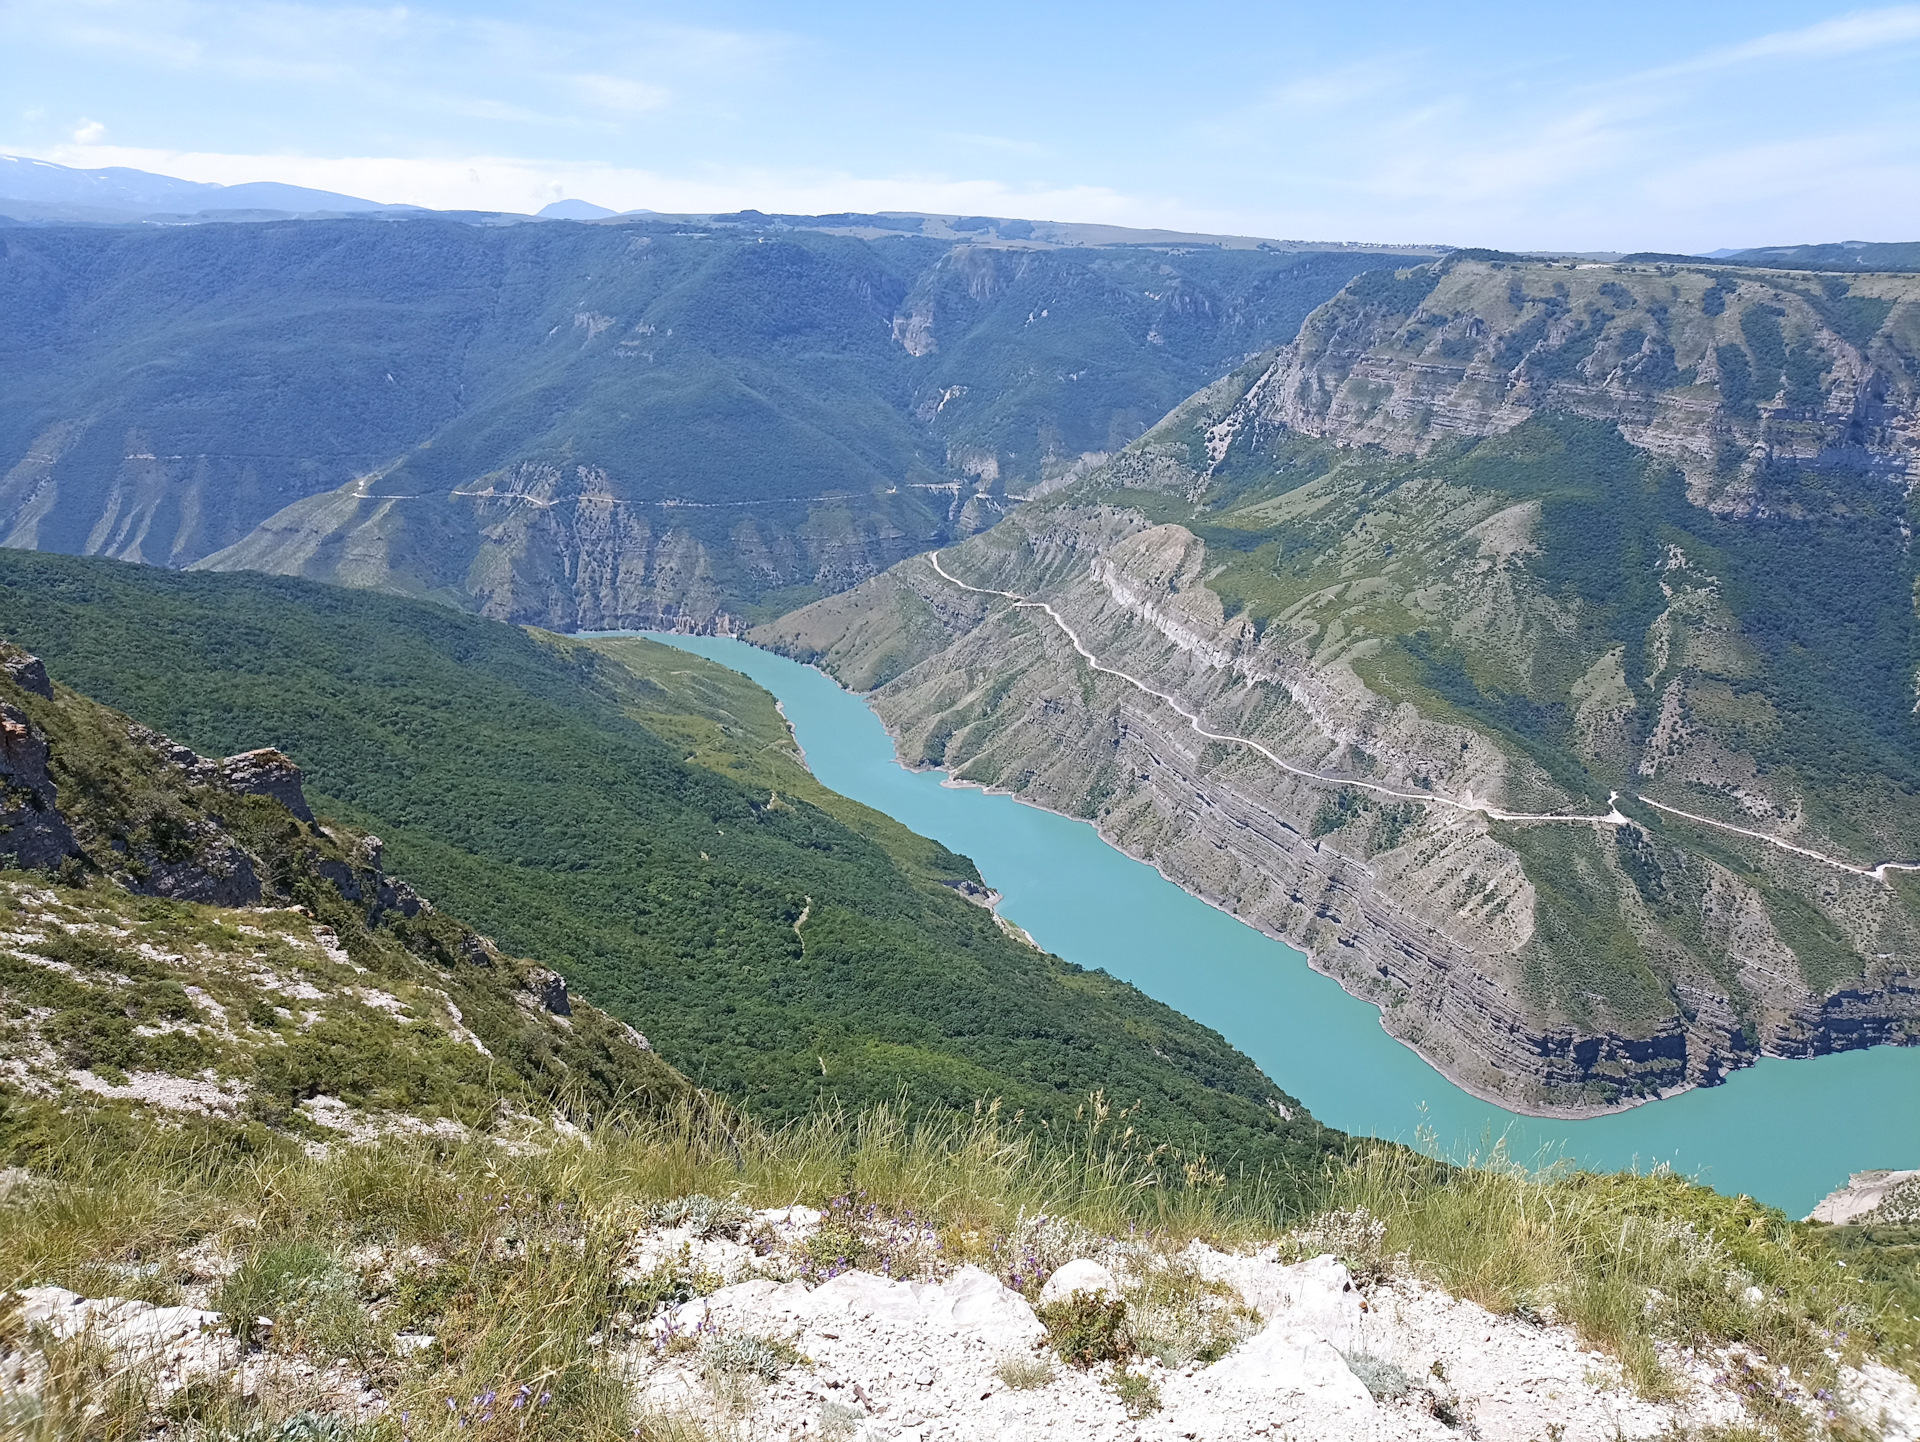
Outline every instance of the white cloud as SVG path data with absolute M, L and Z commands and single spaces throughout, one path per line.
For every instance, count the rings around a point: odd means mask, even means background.
M 46 44 L 84 62 L 107 58 L 237 84 L 283 86 L 288 99 L 311 102 L 319 92 L 363 110 L 373 107 L 521 123 L 576 124 L 575 107 L 618 117 L 659 111 L 678 94 L 715 96 L 776 64 L 794 47 L 781 32 L 657 22 L 621 9 L 610 14 L 558 9 L 524 18 L 479 17 L 450 4 L 396 5 L 298 3 L 294 0 L 69 0 L 17 7 L 0 1 L 0 35 L 8 44 Z
M 1849 14 L 1795 30 L 1770 33 L 1742 43 L 1709 51 L 1697 58 L 1651 72 L 1663 76 L 1730 68 L 1768 60 L 1816 60 L 1840 58 L 1920 41 L 1920 6 L 1903 5 Z
M 638 114 L 663 108 L 671 98 L 671 91 L 663 86 L 617 76 L 598 74 L 580 74 L 564 77 L 563 82 L 595 108 L 617 114 Z
M 100 122 L 89 120 L 83 118 L 73 132 L 73 140 L 78 145 L 93 145 L 103 138 L 106 133 L 106 126 Z

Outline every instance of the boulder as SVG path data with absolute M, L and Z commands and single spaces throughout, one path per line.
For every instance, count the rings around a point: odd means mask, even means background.
M 222 783 L 235 794 L 264 796 L 278 801 L 303 822 L 312 822 L 314 817 L 304 796 L 302 771 L 290 758 L 274 748 L 261 748 L 225 758 L 219 765 Z
M 1261 1394 L 1284 1393 L 1310 1394 L 1317 1403 L 1360 1414 L 1373 1412 L 1376 1404 L 1368 1390 L 1348 1366 L 1343 1356 L 1324 1336 L 1307 1329 L 1274 1322 L 1209 1370 L 1208 1377 L 1219 1384 Z
M 1353 1351 L 1359 1346 L 1363 1314 L 1360 1309 L 1360 1297 L 1345 1266 L 1328 1254 L 1284 1269 L 1281 1306 L 1266 1309 L 1270 1321 L 1297 1330 L 1307 1330 L 1322 1336 L 1338 1351 Z
M 1119 1288 L 1111 1272 L 1099 1263 L 1085 1258 L 1069 1261 L 1053 1273 L 1041 1289 L 1040 1305 L 1050 1305 L 1067 1299 L 1077 1292 L 1118 1299 Z
M 672 1328 L 684 1332 L 706 1324 L 727 1326 L 774 1313 L 814 1324 L 867 1319 L 942 1334 L 972 1334 L 1001 1350 L 1016 1350 L 1033 1345 L 1046 1335 L 1027 1300 L 975 1266 L 963 1266 L 943 1283 L 904 1282 L 857 1270 L 846 1271 L 809 1291 L 802 1282 L 777 1283 L 764 1279 L 741 1282 L 684 1304 L 673 1314 Z

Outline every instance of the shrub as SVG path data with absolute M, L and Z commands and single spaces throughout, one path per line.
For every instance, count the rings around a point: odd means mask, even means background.
M 1359 1379 L 1376 1401 L 1397 1399 L 1406 1395 L 1413 1383 L 1405 1371 L 1395 1363 L 1364 1352 L 1352 1352 L 1343 1354 L 1350 1371 Z
M 698 1348 L 698 1357 L 702 1370 L 710 1374 L 755 1375 L 766 1381 L 773 1381 L 786 1369 L 807 1359 L 786 1339 L 749 1333 L 714 1333 L 701 1338 Z
M 1142 1373 L 1137 1373 L 1117 1365 L 1107 1383 L 1121 1402 L 1129 1417 L 1137 1420 L 1158 1411 L 1162 1404 L 1158 1388 L 1151 1378 Z
M 1066 1299 L 1035 1309 L 1058 1356 L 1069 1365 L 1085 1368 L 1104 1362 L 1120 1362 L 1134 1352 L 1127 1326 L 1127 1306 L 1123 1300 L 1077 1290 Z
M 866 1420 L 865 1414 L 859 1409 L 831 1400 L 822 1403 L 819 1420 L 819 1434 L 824 1442 L 849 1442 Z
M 1173 1370 L 1195 1361 L 1211 1365 L 1261 1326 L 1260 1314 L 1245 1305 L 1229 1285 L 1207 1279 L 1185 1256 L 1153 1257 L 1124 1288 L 1132 1343 L 1138 1352 L 1152 1356 Z
M 751 1209 L 735 1198 L 716 1198 L 698 1192 L 654 1204 L 648 1211 L 648 1221 L 655 1226 L 665 1228 L 685 1227 L 697 1239 L 734 1235 L 752 1217 Z
M 369 1320 L 360 1305 L 358 1278 L 324 1248 L 305 1241 L 274 1242 L 253 1253 L 222 1285 L 214 1303 L 235 1335 L 247 1343 L 264 1340 L 263 1318 L 272 1324 L 276 1341 L 285 1345 L 306 1344 L 330 1355 L 360 1354 L 369 1340 Z
M 675 1256 L 663 1261 L 639 1279 L 621 1284 L 618 1290 L 617 1302 L 620 1309 L 630 1312 L 636 1320 L 643 1321 L 670 1307 L 678 1306 L 696 1297 L 717 1290 L 722 1284 L 721 1277 L 692 1264 L 690 1246 L 683 1246 Z

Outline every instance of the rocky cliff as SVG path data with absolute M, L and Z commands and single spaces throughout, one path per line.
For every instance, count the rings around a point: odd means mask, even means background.
M 1829 278 L 1650 265 L 1576 266 L 1467 258 L 1357 282 L 1310 318 L 1297 342 L 1206 389 L 1098 473 L 930 563 L 920 559 L 753 633 L 872 693 L 906 757 L 1082 817 L 1195 892 L 1311 952 L 1314 964 L 1383 1008 L 1383 1024 L 1464 1085 L 1520 1109 L 1611 1106 L 1718 1079 L 1758 1054 L 1797 1055 L 1920 1037 L 1919 934 L 1909 873 L 1879 866 L 1920 857 L 1920 768 L 1912 712 L 1916 652 L 1904 492 L 1915 463 L 1920 281 L 1911 276 Z

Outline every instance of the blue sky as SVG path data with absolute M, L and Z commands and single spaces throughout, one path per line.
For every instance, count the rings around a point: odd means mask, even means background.
M 1858 9 L 1806 3 L 1421 4 L 1111 3 L 610 3 L 606 0 L 359 5 L 213 0 L 0 0 L 0 149 L 80 166 L 125 165 L 221 183 L 270 178 L 416 204 L 531 210 L 559 196 L 662 210 L 923 209 L 1165 226 L 1285 237 L 1607 249 L 1698 249 L 1811 240 L 1920 238 L 1920 4 Z

